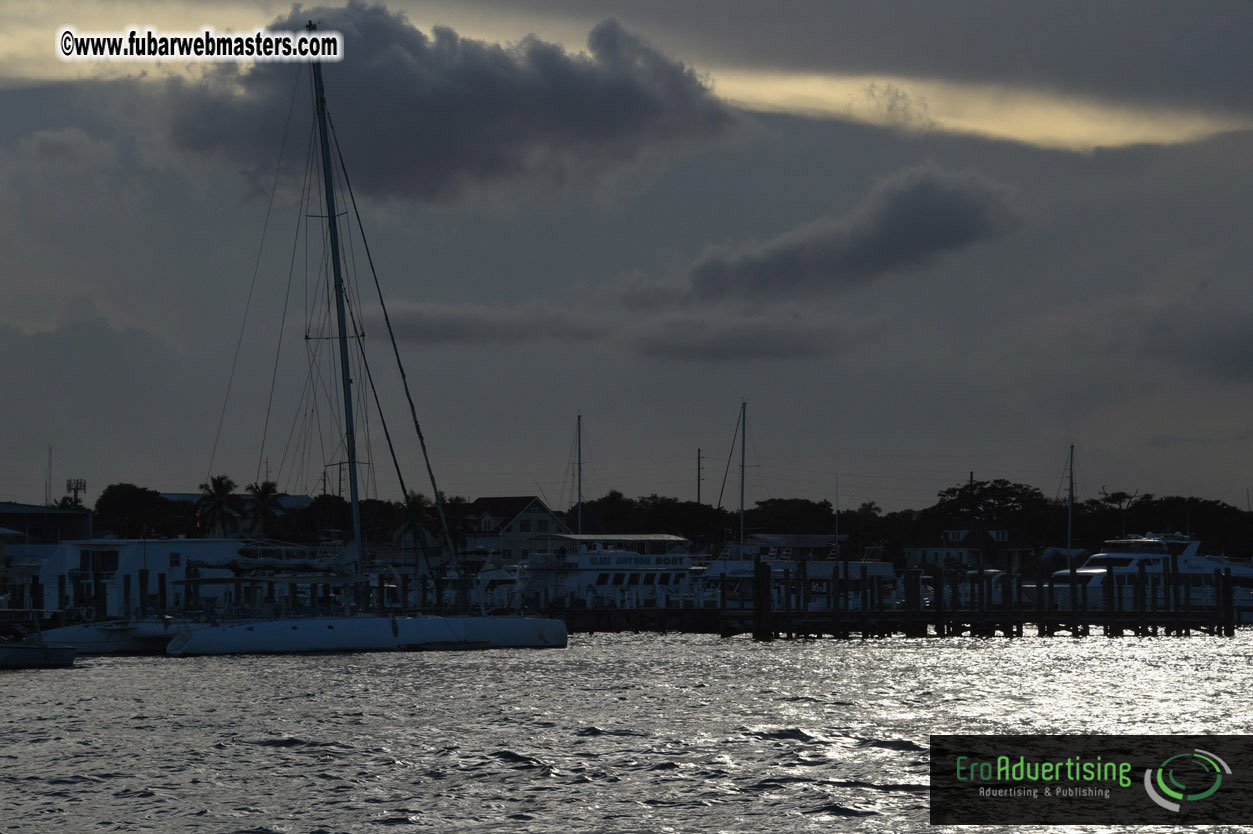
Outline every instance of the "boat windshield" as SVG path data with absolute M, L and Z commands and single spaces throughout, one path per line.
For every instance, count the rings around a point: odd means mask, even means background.
M 1128 567 L 1140 560 L 1135 557 L 1128 557 L 1104 555 L 1097 555 L 1090 558 L 1083 566 L 1085 568 Z

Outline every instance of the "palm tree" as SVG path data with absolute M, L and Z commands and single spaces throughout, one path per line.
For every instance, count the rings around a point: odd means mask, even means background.
M 203 494 L 197 503 L 197 509 L 202 529 L 224 535 L 227 531 L 238 527 L 238 519 L 241 509 L 240 497 L 234 494 L 236 483 L 225 474 L 211 477 L 210 482 L 198 485 Z
M 262 537 L 268 538 L 274 523 L 281 514 L 282 507 L 276 483 L 272 481 L 267 480 L 262 482 L 254 482 L 245 488 L 252 498 L 243 513 L 253 533 L 259 532 Z
M 433 506 L 432 501 L 421 494 L 410 489 L 407 498 L 404 518 L 399 530 L 401 541 L 406 537 L 415 536 L 415 550 L 417 530 L 415 524 L 421 526 L 424 533 L 429 535 L 431 528 L 431 510 Z

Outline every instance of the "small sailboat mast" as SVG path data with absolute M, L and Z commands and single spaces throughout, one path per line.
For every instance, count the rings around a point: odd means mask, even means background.
M 345 426 L 345 435 L 351 506 L 352 537 L 342 556 L 344 567 L 360 562 L 362 553 L 356 443 L 352 398 L 352 385 L 346 319 L 344 282 L 342 273 L 339 236 L 334 191 L 333 167 L 328 134 L 325 96 L 320 63 L 314 59 L 311 63 L 313 77 L 323 174 L 323 180 L 333 272 Z M 311 21 L 307 27 L 311 32 L 317 28 Z

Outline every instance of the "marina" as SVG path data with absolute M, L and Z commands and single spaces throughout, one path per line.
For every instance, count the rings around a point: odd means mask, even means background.
M 982 3 L 501 3 L 495 0 L 61 2 L 0 5 L 0 251 L 4 251 L 0 386 L 0 833 L 351 834 L 389 830 L 443 834 L 922 834 L 982 825 L 998 831 L 1253 829 L 1253 446 L 1249 276 L 1253 178 L 1253 5 Z

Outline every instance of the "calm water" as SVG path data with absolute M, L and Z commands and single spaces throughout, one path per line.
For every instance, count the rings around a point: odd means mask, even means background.
M 819 641 L 757 645 L 746 639 L 646 635 L 575 637 L 566 651 L 177 659 L 155 658 L 85 659 L 73 670 L 0 673 L 0 832 L 86 831 L 325 832 L 424 829 L 439 831 L 923 831 L 927 826 L 927 743 L 931 732 L 1253 732 L 1253 632 L 1233 639 L 1102 639 Z

